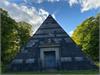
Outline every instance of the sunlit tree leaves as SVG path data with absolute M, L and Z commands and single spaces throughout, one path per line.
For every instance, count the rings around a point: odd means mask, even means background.
M 100 19 L 99 21 L 100 15 L 99 13 L 96 17 L 91 17 L 85 20 L 82 24 L 77 27 L 72 36 L 73 40 L 77 43 L 88 56 L 92 57 L 92 59 L 97 60 L 95 61 L 99 60 L 99 23 Z

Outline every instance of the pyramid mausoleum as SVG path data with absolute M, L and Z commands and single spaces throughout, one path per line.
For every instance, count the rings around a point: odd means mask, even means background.
M 38 29 L 36 32 L 29 40 L 26 44 L 16 56 L 15 59 L 13 59 L 9 66 L 9 70 L 14 71 L 34 71 L 51 70 L 85 70 L 96 69 L 96 67 L 92 61 L 91 59 L 86 56 L 85 55 L 82 51 L 68 35 L 61 27 L 52 17 L 50 14 L 47 18 Z

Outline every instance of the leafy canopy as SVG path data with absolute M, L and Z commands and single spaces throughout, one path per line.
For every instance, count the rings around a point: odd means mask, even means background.
M 10 62 L 16 55 L 19 51 L 21 46 L 25 44 L 25 43 L 30 37 L 31 32 L 31 28 L 32 28 L 30 24 L 24 22 L 20 22 L 18 23 L 9 16 L 7 11 L 6 11 L 2 9 L 0 9 L 1 19 L 1 62 L 4 64 L 8 64 L 8 62 Z
M 87 19 L 81 24 L 78 26 L 72 35 L 73 40 L 78 44 L 87 55 L 92 57 L 92 59 L 97 60 L 99 60 L 99 23 L 100 19 L 99 21 L 100 15 L 99 13 L 96 17 L 91 17 Z

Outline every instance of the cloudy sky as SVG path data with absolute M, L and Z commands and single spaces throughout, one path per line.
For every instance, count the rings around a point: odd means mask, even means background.
M 2 8 L 8 11 L 9 15 L 18 22 L 20 21 L 24 21 L 32 25 L 33 27 L 33 34 L 41 24 L 46 18 L 49 14 L 51 14 L 61 26 L 69 35 L 71 35 L 77 26 L 78 25 L 82 23 L 85 19 L 91 16 L 95 16 L 96 14 L 100 12 L 100 0 L 0 0 L 0 8 Z

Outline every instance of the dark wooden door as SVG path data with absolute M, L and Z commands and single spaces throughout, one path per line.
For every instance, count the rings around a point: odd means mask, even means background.
M 46 69 L 52 69 L 56 68 L 56 56 L 55 51 L 45 51 L 44 54 L 44 65 Z

